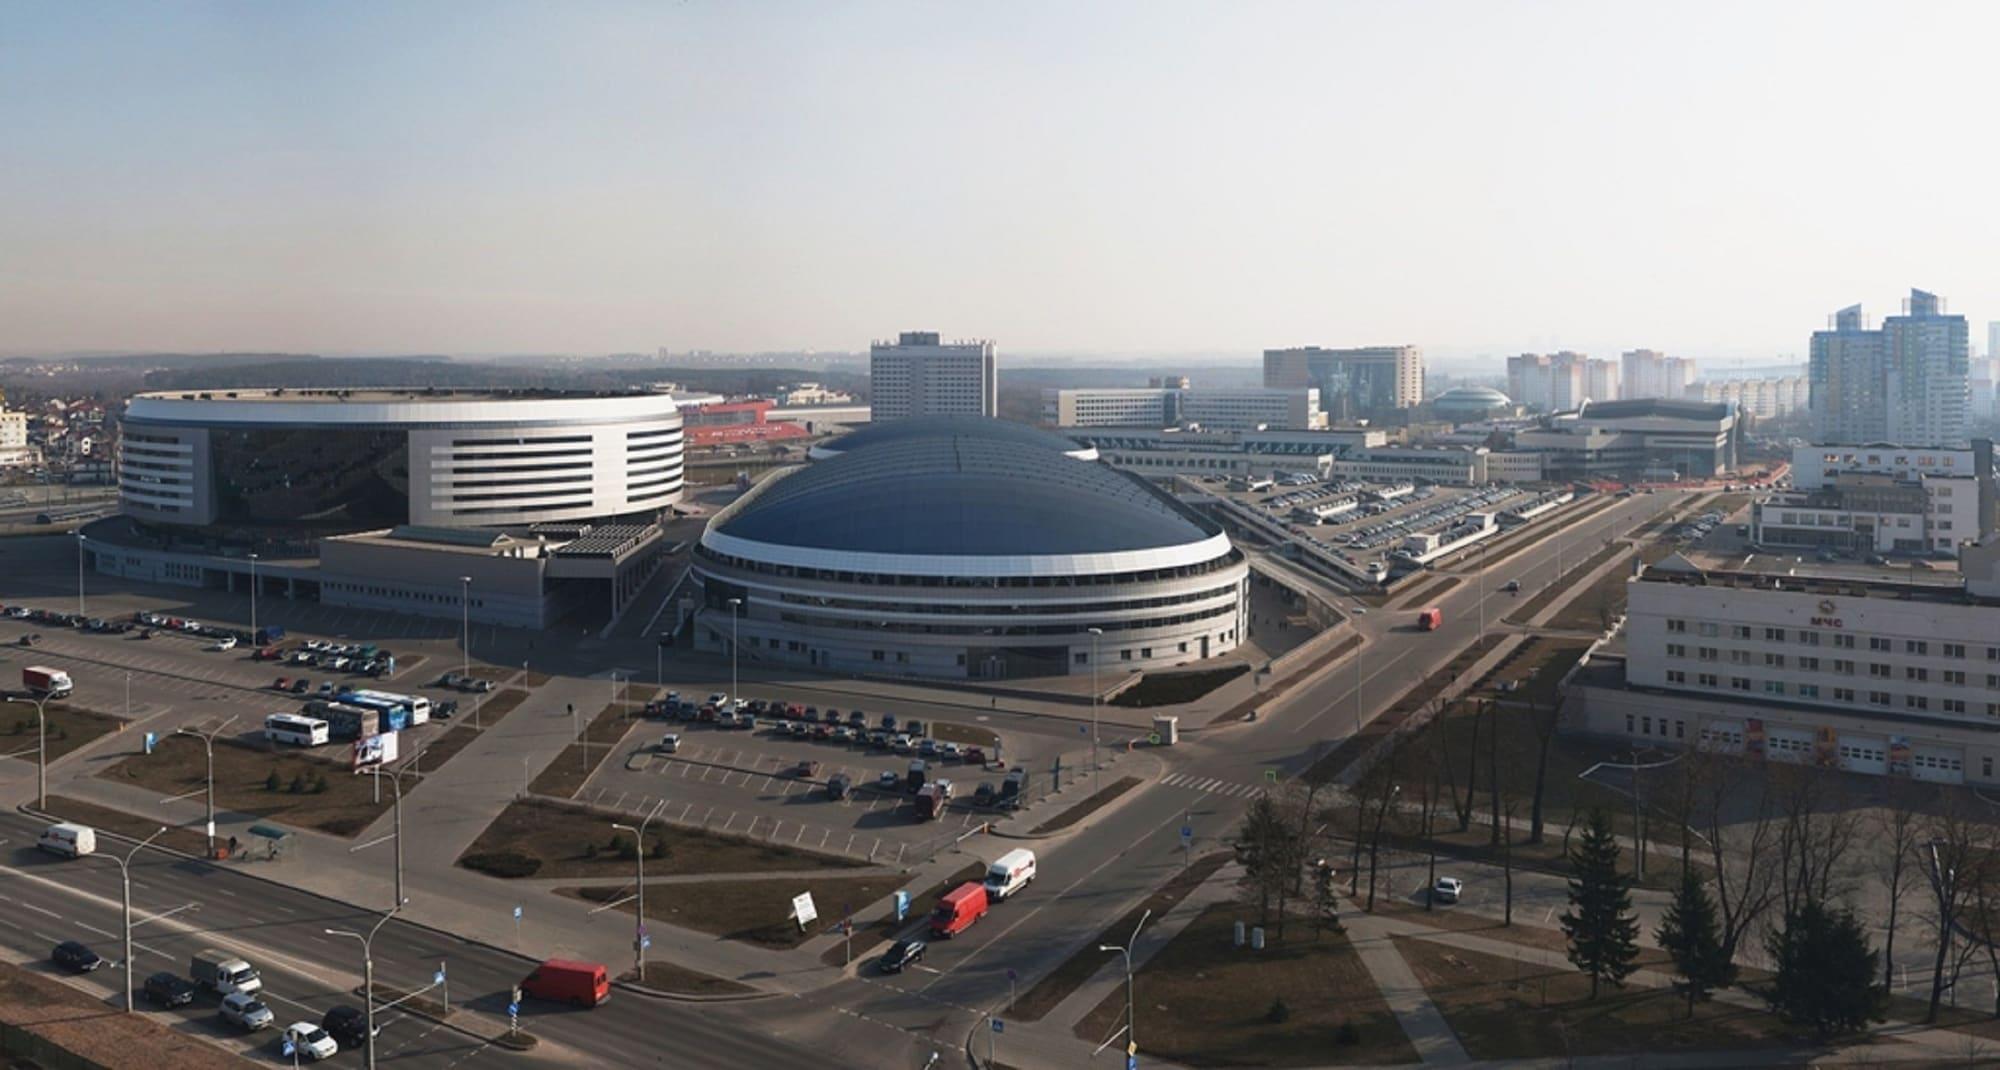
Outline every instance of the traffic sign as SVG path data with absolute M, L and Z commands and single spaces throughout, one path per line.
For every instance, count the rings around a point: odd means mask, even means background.
M 151 755 L 154 751 L 157 740 L 157 733 L 149 731 L 144 734 L 144 754 Z
M 297 1053 L 297 1049 L 294 1042 L 289 1036 L 283 1039 L 281 1047 L 282 1054 L 287 1057 L 291 1057 Z
M 1272 783 L 1276 783 L 1279 778 L 1278 770 L 1274 769 L 1266 769 L 1264 775 L 1266 780 Z
M 997 1018 L 991 1019 L 991 1028 L 993 1033 L 1004 1033 L 1004 1021 Z
M 651 941 L 649 935 L 643 935 L 640 939 L 640 945 L 642 950 L 650 948 Z
M 517 904 L 513 909 L 513 918 L 517 921 L 521 920 L 523 915 L 523 907 Z
M 518 1002 L 511 1002 L 507 1008 L 510 1018 L 517 1017 L 519 1012 L 520 1006 Z
M 1193 831 L 1191 826 L 1183 826 L 1180 831 L 1180 837 L 1184 845 L 1191 843 L 1193 836 Z
M 900 890 L 895 893 L 895 914 L 898 923 L 906 919 L 911 900 L 910 893 L 906 890 Z
M 434 973 L 433 984 L 440 985 L 444 984 L 446 980 L 446 973 L 442 967 Z
M 1084 725 L 1079 725 L 1079 735 L 1088 735 L 1088 726 Z
M 1006 972 L 1008 980 L 1011 982 L 1018 979 L 1017 971 L 1013 968 L 1008 968 Z
M 1135 1054 L 1128 1054 L 1126 1062 L 1126 1070 L 1138 1070 L 1138 1061 Z

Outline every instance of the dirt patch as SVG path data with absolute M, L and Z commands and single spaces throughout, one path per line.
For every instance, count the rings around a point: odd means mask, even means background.
M 50 703 L 45 706 L 47 759 L 51 762 L 103 736 L 122 729 L 125 722 L 120 718 L 63 703 Z M 33 705 L 17 701 L 0 706 L 0 755 L 35 764 L 38 756 L 37 715 Z
M 1333 775 L 1369 751 L 1399 728 L 1411 716 L 1430 702 L 1452 682 L 1470 671 L 1473 664 L 1503 641 L 1503 636 L 1487 635 L 1463 648 L 1442 668 L 1406 692 L 1390 708 L 1367 723 L 1358 735 L 1352 735 L 1339 746 L 1319 759 L 1305 776 L 1330 780 Z
M 496 877 L 581 878 L 626 878 L 634 875 L 630 834 L 611 829 L 611 821 L 637 825 L 636 815 L 536 799 L 521 799 L 504 809 L 457 861 L 459 865 Z M 857 868 L 867 864 L 861 860 L 775 845 L 657 821 L 647 829 L 647 871 L 649 876 Z
M 538 688 L 547 684 L 553 678 L 548 674 L 538 671 L 529 670 L 523 673 L 520 683 L 530 689 Z
M 581 741 L 571 743 L 531 782 L 530 791 L 537 794 L 566 799 L 573 797 L 599 765 L 612 752 L 641 713 L 643 704 L 621 702 L 609 704 L 585 722 Z
M 1105 954 L 1096 950 L 1099 944 L 1123 944 L 1148 908 L 1155 917 L 1162 916 L 1234 857 L 1232 852 L 1220 851 L 1206 855 L 1178 873 L 1131 910 L 1103 930 L 1096 939 L 1089 941 L 1040 979 L 1008 1007 L 1005 1017 L 1031 1021 L 1039 1021 L 1105 965 Z
M 693 882 L 647 886 L 647 918 L 768 948 L 790 949 L 838 925 L 843 918 L 893 893 L 905 882 L 901 873 L 853 877 L 809 876 Z M 624 899 L 633 892 L 625 887 L 557 888 L 558 894 L 598 904 Z M 802 929 L 791 919 L 794 896 L 810 891 L 820 916 Z M 617 908 L 626 913 L 636 912 L 636 902 L 627 901 Z
M 1144 673 L 1138 683 L 1121 691 L 1108 704 L 1119 707 L 1140 708 L 1176 705 L 1198 700 L 1225 684 L 1249 671 L 1249 665 L 1239 664 L 1211 669 L 1186 672 Z
M 1513 1059 L 1701 1051 L 1717 1049 L 1797 1049 L 1803 1057 L 1813 1048 L 1810 1034 L 1792 1030 L 1767 1012 L 1716 1002 L 1699 1005 L 1694 1019 L 1685 1017 L 1686 1003 L 1669 989 L 1607 988 L 1595 1001 L 1589 999 L 1590 980 L 1581 973 L 1450 947 L 1425 939 L 1396 936 L 1394 943 L 1474 1059 Z
M 748 994 L 758 991 L 752 987 L 732 980 L 703 973 L 668 962 L 648 960 L 645 965 L 645 976 L 641 977 L 634 971 L 627 971 L 619 980 L 640 985 L 651 990 L 674 994 L 711 996 Z
M 161 826 L 157 820 L 62 795 L 50 795 L 46 810 L 57 818 L 86 825 L 98 830 L 142 841 Z M 206 855 L 207 838 L 197 829 L 171 828 L 152 842 L 161 847 L 196 856 Z
M 1057 816 L 1032 829 L 1030 834 L 1041 834 L 1065 829 L 1084 819 L 1141 783 L 1139 778 L 1127 776 L 1120 779 L 1075 804 Z
M 493 693 L 480 700 L 477 695 L 472 702 L 462 700 L 459 712 L 454 719 L 464 723 L 474 723 L 474 706 L 477 705 L 477 723 L 480 728 L 490 728 L 498 724 L 510 713 L 519 707 L 528 698 L 528 692 L 517 688 L 507 688 Z
M 952 889 L 964 883 L 981 878 L 987 867 L 981 863 L 971 863 L 912 898 L 907 916 L 903 921 L 896 921 L 893 910 L 875 923 L 857 930 L 852 942 L 856 955 L 866 954 L 881 942 L 893 939 L 901 930 L 913 926 L 933 911 L 939 898 Z M 843 966 L 847 961 L 847 948 L 844 942 L 829 949 L 821 956 L 822 963 L 829 966 Z
M 1332 931 L 1310 936 L 1305 925 L 1292 927 L 1299 935 L 1258 952 L 1234 946 L 1233 928 L 1246 911 L 1235 904 L 1218 904 L 1205 910 L 1139 970 L 1134 980 L 1134 1002 L 1141 1012 L 1145 1049 L 1157 1058 L 1202 1067 L 1244 1066 L 1269 1067 L 1404 1064 L 1419 1058 L 1346 935 Z M 1125 1024 L 1125 992 L 1115 990 L 1074 1027 L 1076 1036 L 1095 1045 Z M 1281 1000 L 1282 1021 L 1272 1011 Z
M 933 722 L 930 726 L 930 735 L 941 742 L 953 742 L 961 744 L 986 748 L 990 751 L 999 746 L 999 737 L 997 733 L 985 728 L 950 722 Z
M 114 1070 L 210 1070 L 239 1067 L 247 1070 L 258 1065 L 190 1035 L 184 1035 L 144 1014 L 126 1015 L 112 1008 L 105 1001 L 11 963 L 0 963 L 0 1025 L 6 1026 L 9 1066 L 88 1066 Z
M 293 747 L 278 750 L 219 738 L 213 746 L 215 810 L 249 814 L 342 837 L 354 837 L 389 808 L 394 796 L 385 784 L 378 801 L 372 777 L 354 775 L 349 762 L 320 757 Z M 169 735 L 159 740 L 152 755 L 138 754 L 124 758 L 98 775 L 108 780 L 141 785 L 167 797 L 202 791 L 207 780 L 203 743 L 190 737 Z M 345 747 L 321 748 L 347 754 Z

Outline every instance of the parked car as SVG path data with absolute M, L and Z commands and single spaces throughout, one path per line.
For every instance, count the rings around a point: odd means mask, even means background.
M 919 738 L 925 736 L 925 726 L 920 720 L 910 719 L 904 723 L 903 730 L 906 734 L 914 738 Z
M 270 1009 L 250 993 L 233 992 L 223 996 L 217 1012 L 222 1019 L 247 1031 L 253 1031 L 268 1027 L 273 1023 L 274 1018 Z
M 213 652 L 224 652 L 232 650 L 236 647 L 237 643 L 236 639 L 231 636 L 225 636 L 210 645 L 209 650 Z
M 294 1047 L 298 1055 L 309 1061 L 317 1061 L 331 1057 L 338 1053 L 339 1045 L 325 1029 L 309 1021 L 300 1021 L 287 1026 L 283 1038 Z
M 281 691 L 288 691 L 291 686 L 291 679 L 287 677 L 281 676 L 275 679 L 274 683 L 270 685 L 273 689 Z
M 311 683 L 309 679 L 301 677 L 293 681 L 290 690 L 293 694 L 303 694 L 308 692 L 311 687 Z
M 1431 897 L 1434 902 L 1443 903 L 1458 903 L 1464 887 L 1463 881 L 1457 878 L 1446 876 L 1437 879 L 1431 890 Z
M 187 1005 L 193 1002 L 195 994 L 194 986 L 173 972 L 161 971 L 148 976 L 143 985 L 143 994 L 148 1001 L 160 1006 L 169 1008 Z
M 878 960 L 879 971 L 883 973 L 898 973 L 923 959 L 927 948 L 926 942 L 919 939 L 906 939 L 895 942 Z
M 851 779 L 846 773 L 838 773 L 829 778 L 826 786 L 829 797 L 836 800 L 844 798 L 848 795 L 851 785 Z
M 903 779 L 901 775 L 893 771 L 884 771 L 878 775 L 877 787 L 882 790 L 894 792 L 900 791 Z
M 991 807 L 997 799 L 997 790 L 994 784 L 990 782 L 984 782 L 979 785 L 975 791 L 972 799 L 973 805 L 981 807 Z
M 322 1018 L 320 1025 L 334 1040 L 341 1049 L 350 1050 L 364 1047 L 367 1037 L 366 1017 L 362 1009 L 347 1005 L 336 1005 L 328 1010 Z
M 668 733 L 663 736 L 657 748 L 660 753 L 671 754 L 678 752 L 682 738 L 676 733 Z
M 924 738 L 916 742 L 917 754 L 927 758 L 933 758 L 937 756 L 939 748 L 935 740 Z
M 810 779 L 816 776 L 820 769 L 820 762 L 808 759 L 799 762 L 792 772 L 792 776 L 799 779 Z
M 964 751 L 960 744 L 948 742 L 939 744 L 937 750 L 940 757 L 949 760 L 959 760 L 963 758 Z
M 977 746 L 967 746 L 963 753 L 963 760 L 969 763 L 976 763 L 984 765 L 987 759 L 982 747 Z
M 64 941 L 53 947 L 50 958 L 53 964 L 69 972 L 76 973 L 84 973 L 93 971 L 106 965 L 105 960 L 87 946 L 77 941 Z
M 865 730 L 867 723 L 867 717 L 861 710 L 852 710 L 847 717 L 847 723 L 852 727 L 858 730 Z

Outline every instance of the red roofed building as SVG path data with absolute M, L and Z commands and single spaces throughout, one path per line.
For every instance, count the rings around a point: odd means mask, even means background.
M 750 399 L 700 405 L 682 409 L 687 436 L 691 445 L 700 446 L 750 442 L 775 441 L 808 436 L 807 430 L 799 424 L 787 421 L 769 421 L 768 414 L 776 403 L 768 399 Z

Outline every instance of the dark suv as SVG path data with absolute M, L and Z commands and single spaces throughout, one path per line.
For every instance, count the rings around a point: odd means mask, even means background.
M 176 1007 L 191 1004 L 195 994 L 193 984 L 171 972 L 162 971 L 152 974 L 145 980 L 143 990 L 146 999 L 162 1007 Z
M 56 965 L 70 972 L 81 973 L 93 971 L 107 964 L 100 956 L 86 946 L 76 941 L 65 941 L 52 948 L 51 961 Z
M 336 1005 L 328 1010 L 319 1024 L 335 1041 L 343 1051 L 364 1047 L 367 1037 L 366 1017 L 361 1009 L 347 1005 Z

